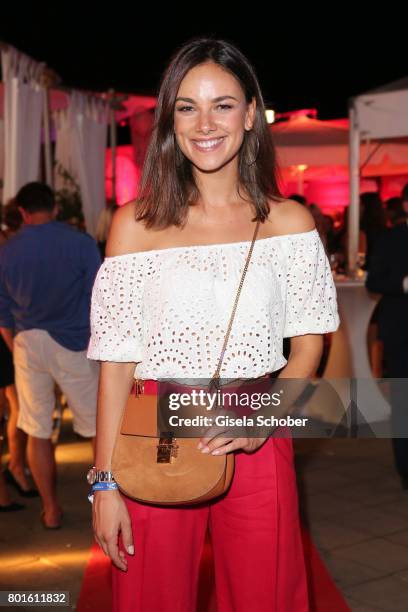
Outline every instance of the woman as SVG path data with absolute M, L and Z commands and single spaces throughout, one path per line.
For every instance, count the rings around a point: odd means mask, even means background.
M 102 360 L 98 403 L 96 468 L 109 472 L 115 433 L 135 376 L 142 379 L 175 378 L 212 378 L 256 221 L 261 222 L 220 376 L 254 378 L 284 367 L 279 376 L 309 378 L 319 365 L 323 333 L 338 327 L 334 286 L 328 262 L 311 216 L 305 207 L 279 197 L 274 154 L 260 89 L 252 67 L 238 49 L 224 40 L 194 39 L 178 51 L 165 72 L 159 92 L 155 126 L 147 155 L 138 203 L 129 203 L 116 212 L 108 240 L 105 260 L 98 273 L 92 294 L 91 333 L 88 358 Z M 215 564 L 218 611 L 308 611 L 305 570 L 300 535 L 291 439 L 239 438 L 228 440 L 201 438 L 202 452 L 235 453 L 235 474 L 229 491 L 220 498 L 196 507 L 161 507 L 135 502 L 115 490 L 96 491 L 93 507 L 93 523 L 96 539 L 113 561 L 113 610 L 124 612 L 169 610 L 184 612 L 194 610 L 200 558 L 208 521 L 211 532 Z M 282 355 L 282 336 L 292 337 L 288 363 Z

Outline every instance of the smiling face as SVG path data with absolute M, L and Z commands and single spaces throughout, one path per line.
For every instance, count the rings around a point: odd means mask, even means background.
M 255 99 L 248 105 L 244 92 L 236 78 L 217 64 L 209 62 L 192 68 L 181 82 L 177 95 L 174 112 L 174 130 L 178 145 L 183 153 L 197 169 L 206 172 L 216 171 L 232 160 L 237 160 L 237 156 L 244 138 L 244 132 L 252 128 L 255 116 Z

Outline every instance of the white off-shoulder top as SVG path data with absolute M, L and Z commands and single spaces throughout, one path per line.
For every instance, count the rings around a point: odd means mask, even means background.
M 148 379 L 169 378 L 210 378 L 216 368 L 243 268 L 251 241 L 232 243 L 174 247 L 106 257 L 96 275 L 91 298 L 91 335 L 87 353 L 89 359 L 117 362 L 136 362 L 135 377 Z M 335 331 L 339 324 L 335 287 L 329 263 L 317 229 L 305 232 L 264 238 L 256 241 L 238 305 L 220 375 L 230 378 L 256 377 L 283 367 L 287 362 L 282 353 L 283 338 L 313 333 L 318 334 Z

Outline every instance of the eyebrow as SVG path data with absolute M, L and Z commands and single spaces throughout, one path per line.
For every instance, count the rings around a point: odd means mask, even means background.
M 220 96 L 213 99 L 212 102 L 219 102 L 226 99 L 231 99 L 235 100 L 238 102 L 240 101 L 236 98 L 232 96 L 228 95 L 223 95 L 225 96 Z M 178 97 L 175 102 L 182 101 L 183 101 L 191 103 L 195 103 L 194 99 L 186 97 Z

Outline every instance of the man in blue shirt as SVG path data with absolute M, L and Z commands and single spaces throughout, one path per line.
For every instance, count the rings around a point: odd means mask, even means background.
M 23 186 L 15 197 L 24 223 L 18 233 L 0 248 L 0 331 L 13 354 L 19 409 L 18 427 L 28 434 L 27 456 L 30 468 L 43 502 L 42 520 L 45 527 L 55 528 L 59 527 L 62 513 L 56 494 L 56 467 L 51 437 L 56 382 L 66 397 L 74 417 L 74 430 L 83 437 L 95 437 L 97 392 L 99 364 L 86 359 L 86 351 L 90 335 L 89 311 L 92 288 L 101 261 L 96 242 L 91 236 L 55 220 L 58 210 L 52 190 L 45 184 L 34 182 Z

